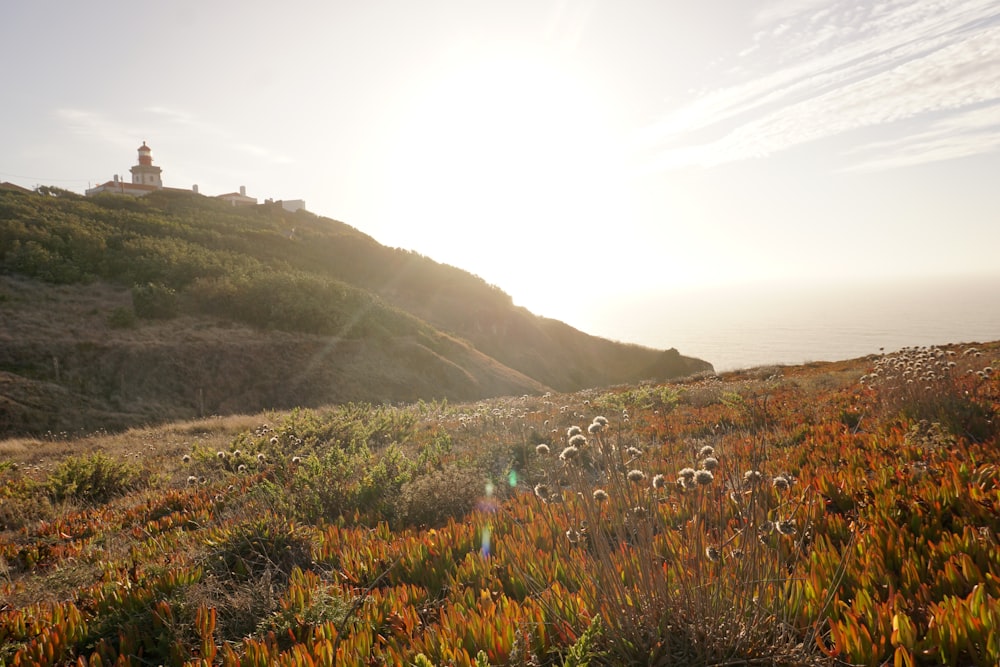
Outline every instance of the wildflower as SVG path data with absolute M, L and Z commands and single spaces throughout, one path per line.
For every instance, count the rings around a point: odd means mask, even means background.
M 707 457 L 702 460 L 700 464 L 702 468 L 709 471 L 714 470 L 718 468 L 719 463 L 717 459 L 713 457 Z
M 568 540 L 571 544 L 575 544 L 579 542 L 580 538 L 580 534 L 579 531 L 573 528 L 569 528 L 565 533 Z
M 642 450 L 634 446 L 630 446 L 626 451 L 628 455 L 634 458 L 637 457 L 641 457 L 643 453 Z
M 235 458 L 239 458 L 242 454 L 241 450 L 237 449 L 232 452 L 232 456 Z
M 714 456 L 715 452 L 714 448 L 710 445 L 704 445 L 700 450 L 698 454 L 698 458 L 703 458 L 710 457 Z
M 258 462 L 262 463 L 266 461 L 266 455 L 262 452 L 258 453 L 256 457 Z
M 693 468 L 682 468 L 678 473 L 678 479 L 684 479 L 693 480 L 695 476 L 696 472 Z
M 721 554 L 718 548 L 712 546 L 706 547 L 706 557 L 712 562 L 719 562 L 721 559 Z
M 783 491 L 788 489 L 790 485 L 789 479 L 782 475 L 779 475 L 772 479 L 772 485 L 775 489 L 779 491 Z
M 186 454 L 182 456 L 182 462 L 186 464 L 190 462 L 191 460 L 191 456 L 187 454 Z
M 759 485 L 762 479 L 762 476 L 760 472 L 755 470 L 749 470 L 744 473 L 743 478 L 745 483 L 750 486 L 755 486 Z
M 220 460 L 224 460 L 227 456 L 227 452 L 221 450 L 217 452 L 217 458 Z
M 535 450 L 538 455 L 546 455 L 550 453 L 550 447 L 546 444 L 543 443 L 536 446 Z
M 594 500 L 600 503 L 607 501 L 608 495 L 606 491 L 602 489 L 596 489 L 593 493 Z
M 278 445 L 279 441 L 277 437 L 278 436 L 274 436 L 270 439 L 270 443 L 273 447 L 274 446 Z
M 595 423 L 599 424 L 603 426 L 607 426 L 609 422 L 607 418 L 603 416 L 597 416 L 593 418 L 593 423 Z
M 578 426 L 575 425 L 570 427 L 567 431 L 567 439 L 571 439 L 573 437 L 577 435 L 582 434 L 582 429 Z
M 301 457 L 297 456 L 295 456 L 291 459 L 291 463 L 294 465 L 300 464 L 301 462 Z
M 534 489 L 534 493 L 539 499 L 543 500 L 547 500 L 550 495 L 549 487 L 544 484 L 540 483 L 535 485 Z
M 238 467 L 238 472 L 243 473 L 247 472 L 247 466 L 244 464 L 240 464 Z
M 575 447 L 581 447 L 586 446 L 587 442 L 586 437 L 581 434 L 577 434 L 570 438 L 568 442 L 569 445 Z
M 641 483 L 646 479 L 646 475 L 643 471 L 636 469 L 628 471 L 627 476 L 628 480 L 634 483 Z
M 653 477 L 652 483 L 652 487 L 658 490 L 664 488 L 666 481 L 665 475 L 658 474 Z
M 592 422 L 588 427 L 588 433 L 592 434 L 592 435 L 600 433 L 603 430 L 604 426 L 596 422 Z
M 200 484 L 207 484 L 207 480 L 208 481 L 206 477 L 202 476 L 198 480 Z
M 796 531 L 795 520 L 783 520 L 778 522 L 777 523 L 776 528 L 778 533 L 785 536 L 794 535 Z
M 187 482 L 189 485 L 197 483 L 198 480 L 196 476 L 192 475 L 191 475 L 187 477 Z
M 698 485 L 705 486 L 711 484 L 714 479 L 714 476 L 712 472 L 706 469 L 702 469 L 695 472 L 694 480 Z
M 564 461 L 569 461 L 575 458 L 579 454 L 579 450 L 576 446 L 570 445 L 563 449 L 561 453 L 559 458 Z

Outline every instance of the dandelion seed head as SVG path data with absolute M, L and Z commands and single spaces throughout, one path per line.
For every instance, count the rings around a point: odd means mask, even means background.
M 713 473 L 710 470 L 702 469 L 695 472 L 694 481 L 701 486 L 706 486 L 712 483 L 714 479 Z
M 696 472 L 693 468 L 688 467 L 681 469 L 678 473 L 678 478 L 688 479 L 693 480 L 695 476 Z
M 568 439 L 569 439 L 577 435 L 582 434 L 582 430 L 579 426 L 575 425 L 568 428 L 566 434 Z
M 586 446 L 587 440 L 585 436 L 581 433 L 573 436 L 569 439 L 568 443 L 569 445 L 577 448 Z
M 659 490 L 665 487 L 666 483 L 666 480 L 665 476 L 661 474 L 658 474 L 653 477 L 652 482 L 652 488 Z
M 700 464 L 702 469 L 711 471 L 717 469 L 719 465 L 719 461 L 713 457 L 707 457 L 702 460 Z
M 607 501 L 608 495 L 606 491 L 602 489 L 596 489 L 593 493 L 594 500 L 600 503 Z
M 185 463 L 189 463 L 191 460 L 191 456 L 187 454 L 186 454 L 182 456 L 182 462 Z
M 699 450 L 698 457 L 700 459 L 711 457 L 715 455 L 715 451 L 713 446 L 709 445 L 705 445 Z
M 534 489 L 534 493 L 539 499 L 543 500 L 547 500 L 550 495 L 549 487 L 544 484 L 540 483 L 535 485 Z
M 636 469 L 632 469 L 627 474 L 627 479 L 634 483 L 641 483 L 646 479 L 646 475 L 643 471 Z
M 775 489 L 779 491 L 783 491 L 788 489 L 790 485 L 788 478 L 782 475 L 778 475 L 772 479 L 772 485 Z
M 559 458 L 563 461 L 570 461 L 577 457 L 579 453 L 579 449 L 575 446 L 571 445 L 563 449 L 561 453 Z
M 537 445 L 535 449 L 537 455 L 546 455 L 550 453 L 550 447 L 546 444 L 542 443 Z
M 641 457 L 643 454 L 642 450 L 634 446 L 630 446 L 626 451 L 629 456 L 634 458 Z

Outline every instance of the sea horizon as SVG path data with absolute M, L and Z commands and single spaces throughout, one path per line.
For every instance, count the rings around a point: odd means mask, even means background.
M 1000 340 L 1000 276 L 957 278 L 917 278 L 904 281 L 875 281 L 842 285 L 802 286 L 751 286 L 740 288 L 711 288 L 680 293 L 650 294 L 617 302 L 604 316 L 612 320 L 608 337 L 662 349 L 675 348 L 682 354 L 711 362 L 717 372 L 769 365 L 794 365 L 812 362 L 845 360 L 910 347 Z

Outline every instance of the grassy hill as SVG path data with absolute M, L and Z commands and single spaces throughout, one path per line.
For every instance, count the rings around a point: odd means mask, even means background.
M 753 369 L 719 377 L 463 403 L 422 402 L 401 406 L 348 405 L 192 421 L 83 438 L 0 441 L 0 664 L 441 665 L 995 665 L 1000 663 L 1000 373 L 1000 343 L 911 349 L 854 361 Z
M 140 199 L 108 195 L 88 199 L 50 187 L 35 193 L 0 191 L 0 343 L 0 434 L 122 427 L 161 420 L 347 401 L 387 402 L 440 399 L 465 400 L 502 395 L 578 390 L 587 387 L 683 376 L 712 369 L 708 363 L 681 354 L 603 340 L 514 306 L 509 296 L 477 277 L 409 251 L 385 247 L 348 225 L 303 211 L 289 213 L 274 204 L 241 209 L 193 193 L 157 192 Z

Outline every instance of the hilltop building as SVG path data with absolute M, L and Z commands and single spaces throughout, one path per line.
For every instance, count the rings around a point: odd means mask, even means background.
M 117 174 L 113 175 L 113 180 L 98 185 L 85 191 L 86 196 L 92 196 L 104 192 L 109 192 L 137 196 L 142 196 L 156 190 L 186 191 L 176 188 L 164 188 L 161 177 L 162 169 L 153 165 L 150 146 L 149 148 L 144 141 L 138 149 L 138 163 L 131 167 L 130 171 L 132 179 L 130 183 L 126 182 Z M 197 193 L 197 186 L 193 186 L 193 191 Z
M 240 186 L 239 192 L 227 193 L 228 194 L 217 195 L 216 198 L 229 202 L 234 206 L 252 206 L 257 205 L 257 199 L 246 195 L 246 186 Z
M 177 188 L 165 187 L 162 181 L 162 168 L 153 164 L 150 146 L 144 141 L 138 149 L 138 163 L 130 168 L 131 182 L 127 182 L 116 173 L 112 180 L 87 189 L 84 194 L 91 196 L 106 192 L 140 197 L 157 190 L 199 193 L 197 185 L 192 186 L 191 190 Z M 239 192 L 218 195 L 217 198 L 229 202 L 234 206 L 257 206 L 257 199 L 246 195 L 246 186 L 240 186 Z M 282 207 L 291 212 L 305 208 L 305 202 L 301 200 L 278 201 Z M 272 203 L 273 199 L 266 202 Z

